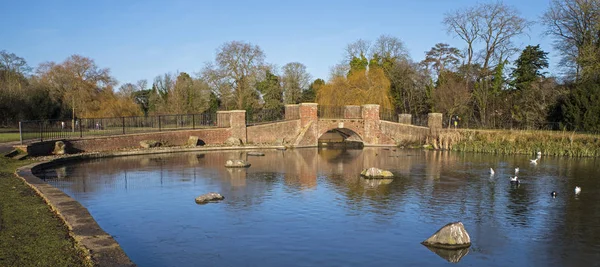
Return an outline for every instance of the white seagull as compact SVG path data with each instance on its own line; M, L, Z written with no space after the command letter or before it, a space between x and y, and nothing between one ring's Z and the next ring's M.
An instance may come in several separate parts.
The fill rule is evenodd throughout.
M519 167L516 167L515 170L515 175L517 175L519 171Z
M575 194L578 195L581 193L581 187L577 186L576 185L574 192L575 190Z
M531 164L535 165L539 164L538 163L539 158L535 158L537 159L531 159L530 162Z
M510 178L510 183L513 184L518 184L521 182L517 179L519 178L516 176L513 177L512 175Z
M496 172L492 169L494 168L490 168L490 175L494 175L495 173Z

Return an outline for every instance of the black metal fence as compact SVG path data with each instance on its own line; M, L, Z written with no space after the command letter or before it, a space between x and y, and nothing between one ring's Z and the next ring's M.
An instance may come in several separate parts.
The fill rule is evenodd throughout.
M253 111L251 110L246 112L246 125L249 126L265 123L267 123L285 120L285 110L282 106L282 108L270 109L262 109Z
M382 120L394 122L399 122L398 114L394 109L390 109L380 108L380 120Z
M319 105L317 110L317 114L318 118L327 119L358 119L362 118L362 106L331 106Z
M199 114L163 115L152 116L100 118L84 118L73 120L46 120L24 121L20 122L20 134L21 142L31 140L42 141L46 140L67 139L100 136L107 136L129 134L179 130L197 129L218 127L215 113L203 113Z

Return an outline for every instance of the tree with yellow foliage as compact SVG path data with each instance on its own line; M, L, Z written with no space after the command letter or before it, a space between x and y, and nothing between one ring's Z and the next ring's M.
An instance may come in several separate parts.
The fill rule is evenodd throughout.
M390 82L381 68L376 66L372 66L367 70L358 70L350 71L347 77L339 76L334 77L317 91L317 102L322 105L331 106L358 105L369 104L377 104L386 109L393 107L389 96Z

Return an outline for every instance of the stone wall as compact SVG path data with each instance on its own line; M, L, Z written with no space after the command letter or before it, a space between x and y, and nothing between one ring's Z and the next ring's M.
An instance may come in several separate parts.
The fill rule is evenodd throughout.
M425 127L414 126L405 124L390 122L386 121L382 121L380 127L382 133L393 138L395 144L401 144L417 143L421 144L424 143L429 133L429 128Z
M247 127L247 134L248 138L247 142L250 144L271 144L280 145L277 141L283 141L283 144L292 144L296 140L300 127L300 120L290 120L282 122L278 122L260 125L251 126Z
M101 137L90 139L81 139L63 140L67 145L67 152L96 152L111 151L123 149L140 148L140 141L147 140L157 140L169 145L181 146L186 144L189 136L198 136L200 140L208 144L223 144L227 138L232 136L230 128L220 128L216 129L209 129L187 130L138 134L125 135L105 137ZM39 156L50 155L54 148L54 143L58 140L33 143L27 146L27 153L31 156Z

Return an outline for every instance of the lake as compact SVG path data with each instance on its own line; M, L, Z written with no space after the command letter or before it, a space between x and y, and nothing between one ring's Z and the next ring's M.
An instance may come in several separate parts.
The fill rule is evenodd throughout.
M474 266L598 266L600 258L600 161L592 158L541 158L536 166L528 162L533 156L520 155L508 156L433 151L372 148L361 149L320 149L262 150L266 156L250 156L244 151L196 152L131 156L81 161L45 170L40 176L85 206L101 227L116 239L130 258L139 266ZM459 251L432 251L420 243L446 224L460 220L470 234L472 247ZM390 170L396 177L392 180L367 180L360 177L359 172L368 166ZM222 202L197 205L193 199L206 192L218 192L226 197ZM228 169L223 166L228 159L246 159L253 165L246 169ZM509 181L515 167L520 167L520 186L511 185ZM575 195L574 186L582 186L581 195ZM495 175L490 177L489 168L495 168ZM558 193L556 198L551 197L552 190Z

